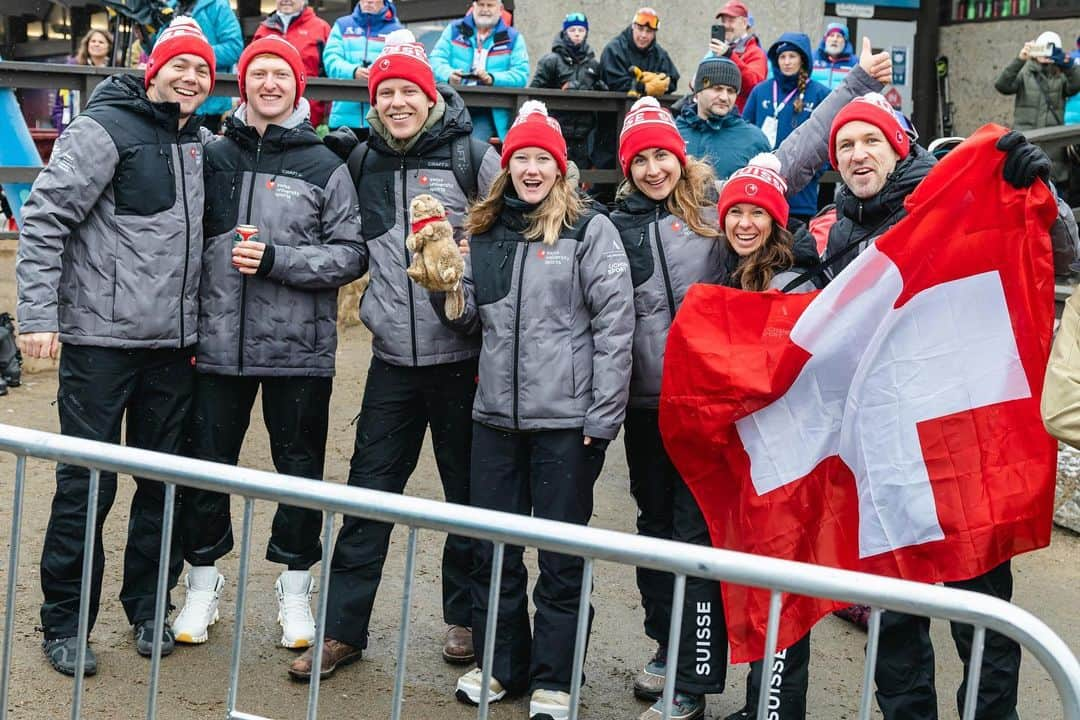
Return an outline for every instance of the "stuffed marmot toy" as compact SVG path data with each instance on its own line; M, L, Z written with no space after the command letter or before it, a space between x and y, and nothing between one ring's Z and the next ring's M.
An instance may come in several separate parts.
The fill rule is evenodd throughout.
M463 288L461 282L464 272L464 262L457 244L454 239L453 229L447 219L444 206L434 196L422 194L415 197L410 204L411 232L406 241L406 246L413 255L407 274L414 282L428 290L446 293L444 309L448 319L455 320L463 314L465 305Z

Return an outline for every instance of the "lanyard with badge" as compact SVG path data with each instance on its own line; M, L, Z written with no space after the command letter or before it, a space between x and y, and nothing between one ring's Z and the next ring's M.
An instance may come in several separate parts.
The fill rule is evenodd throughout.
M778 82L774 79L772 86L773 112L772 116L765 118L761 128L772 148L776 148L777 143L778 115L784 108L791 99L798 91L797 86L777 105L777 94Z

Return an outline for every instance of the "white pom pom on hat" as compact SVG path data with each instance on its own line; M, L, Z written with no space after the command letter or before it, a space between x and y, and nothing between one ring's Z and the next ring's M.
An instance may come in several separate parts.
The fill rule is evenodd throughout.
M531 99L523 103L517 114L518 121L523 121L529 115L535 113L539 113L545 116L549 115L546 105L540 100Z
M393 31L386 36L384 42L384 46L391 45L398 45L416 43L417 41L412 31L404 28Z

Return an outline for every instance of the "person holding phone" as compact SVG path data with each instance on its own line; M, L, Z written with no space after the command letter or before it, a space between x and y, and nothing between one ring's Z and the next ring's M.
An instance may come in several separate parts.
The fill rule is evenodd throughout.
M718 37L719 33L718 26L714 25L710 47L709 57L731 59L738 69L742 79L736 105L741 113L744 109L749 94L756 85L765 79L767 72L766 56L756 35L750 32L753 20L746 5L738 0L729 0L716 16L724 30L724 37Z

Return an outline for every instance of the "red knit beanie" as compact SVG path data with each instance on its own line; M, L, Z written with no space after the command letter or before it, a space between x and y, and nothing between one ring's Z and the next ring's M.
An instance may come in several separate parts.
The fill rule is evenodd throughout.
M238 68L239 93L242 101L247 103L246 88L246 71L251 61L259 55L268 54L278 57L285 61L293 72L296 83L296 95L294 99L294 108L298 105L306 86L306 77L301 56L295 47L281 36L275 35L269 35L261 39L255 41L245 48L239 59Z
M771 216L775 223L786 227L789 215L789 205L785 196L787 189L786 183L780 175L781 165L779 159L771 153L762 153L751 159L748 165L732 174L723 186L718 203L718 215L721 228L724 227L726 214L734 206L741 203L748 203L762 208Z
M892 107L884 97L878 93L871 92L848 103L836 116L831 126L829 141L830 160L834 168L838 166L836 148L836 136L842 127L852 121L864 121L878 128L902 160L910 154L910 140L896 116Z
M523 104L514 123L508 132L503 143L501 158L501 167L506 168L513 153L520 149L528 147L538 147L550 152L558 164L561 174L565 175L567 170L567 146L558 121L549 115L546 107L541 101L531 100Z
M418 85L431 102L437 102L439 97L436 87L434 75L423 45L416 41L412 32L406 29L400 29L390 33L386 38L384 47L369 69L368 83L370 96L373 104L379 86L385 79L403 79Z
M678 131L672 114L653 97L644 97L636 101L625 118L619 140L619 160L624 175L629 175L629 165L637 154L649 148L662 148L676 155L684 167L686 163L686 143Z
M181 16L174 19L159 35L149 56L145 70L144 87L148 89L152 80L164 65L178 55L187 54L195 55L208 62L210 74L210 90L212 91L215 80L215 54L198 24L192 17Z

